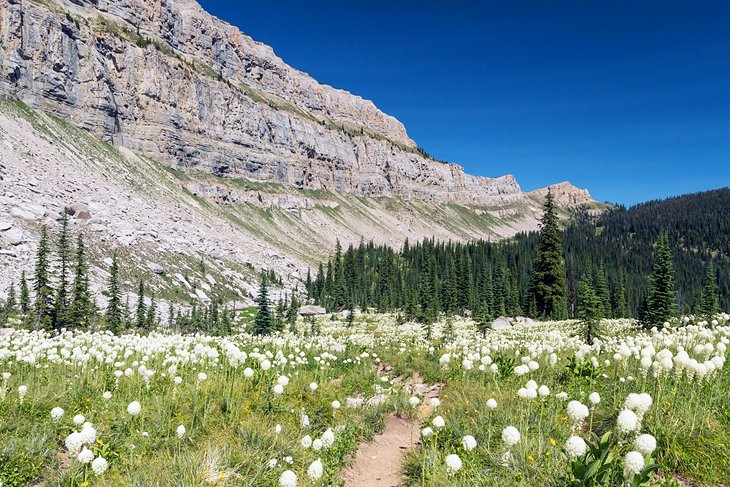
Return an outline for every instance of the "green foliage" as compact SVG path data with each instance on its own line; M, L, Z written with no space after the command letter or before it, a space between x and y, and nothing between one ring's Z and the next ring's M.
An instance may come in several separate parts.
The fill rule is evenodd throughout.
M0 454L0 486L5 487L23 487L31 485L32 481L38 474L44 461L36 456L21 452L14 452L13 454L5 452Z
M676 314L676 297L674 281L674 272L671 252L668 238L666 233L662 233L659 237L656 246L654 269L651 278L651 284L650 291L647 303L647 315L646 320L648 325L655 325L660 326Z
M53 291L50 280L48 237L46 225L41 228L41 235L36 256L35 271L33 284L33 288L35 292L35 300L33 309L35 326L44 329L51 329L53 324Z
M577 293L578 309L578 318L582 321L584 329L584 339L586 343L592 344L597 334L597 329L601 320L604 316L603 300L594 290L591 281L585 277L579 281Z
M121 293L118 280L119 278L118 273L119 271L116 253L112 258L112 263L110 267L110 275L108 283L108 303L106 311L106 322L107 326L112 332L117 333L122 332L123 319L123 315L121 299Z
M540 236L538 242L538 249L533 266L533 292L535 297L538 315L550 319L567 319L567 287L561 235L559 228L555 205L552 194L549 190L545 199L544 212L541 222Z
M268 295L268 286L266 273L262 272L261 277L258 298L257 297L258 305L256 316L252 328L252 334L257 335L268 335L272 333L273 329L273 320L271 315L270 306Z
M707 319L711 319L720 310L719 301L717 280L714 265L710 262L707 267L706 277L702 292L700 303L697 308L697 314L706 318Z

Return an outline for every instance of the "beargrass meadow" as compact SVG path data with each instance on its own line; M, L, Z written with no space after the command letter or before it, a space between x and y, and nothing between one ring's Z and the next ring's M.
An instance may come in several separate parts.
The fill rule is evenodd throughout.
M122 303L117 259L112 260L103 306L90 294L83 237L70 235L64 223L59 235L42 234L34 276L22 276L3 307L4 334L0 338L0 481L3 486L176 485L326 486L346 484L360 459L356 452L399 420L404 447L383 452L402 457L400 483L427 486L502 485L663 486L730 485L730 380L725 363L730 334L730 316L720 310L727 302L727 232L707 232L699 243L692 225L716 225L693 217L693 205L707 194L684 198L646 205L675 205L670 221L684 222L684 227L643 217L647 206L617 210L592 221L588 216L563 228L548 195L540 232L500 243L451 244L426 241L397 250L369 245L336 253L300 290L274 303L267 297L277 275L263 272L257 308L244 310L217 299L208 306L170 306L166 314L153 303ZM615 222L636 225L632 245L623 245ZM315 303L327 306L327 314L298 316L302 305Z

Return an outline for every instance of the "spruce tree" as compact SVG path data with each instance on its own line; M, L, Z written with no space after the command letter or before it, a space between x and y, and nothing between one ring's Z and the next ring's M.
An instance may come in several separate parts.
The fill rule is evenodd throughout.
M150 295L151 300L151 304L147 307L144 325L146 329L152 330L156 327L157 323L157 313L155 301L154 296Z
M112 256L112 263L110 267L110 272L108 294L108 303L106 313L106 323L108 328L114 333L121 333L123 325L122 321L123 315L122 309L121 294L118 279L118 266L116 254Z
M58 330L68 326L70 322L68 314L69 298L68 281L69 269L71 258L71 251L68 230L68 214L64 208L62 215L60 232L57 245L59 262L58 273L58 279L54 304L54 311L53 316L55 329Z
M561 236L553 197L550 189L545 197L544 212L541 222L537 254L533 264L534 286L533 292L535 297L538 315L550 319L558 320L567 318L567 286Z
M287 320L290 326L290 330L296 331L296 327L295 327L297 319L300 306L299 300L295 294L292 296L288 312L287 313Z
M90 325L91 313L90 309L91 305L91 298L89 289L88 270L86 262L84 241L79 233L77 240L74 274L71 302L68 311L68 320L70 325L76 327L86 328Z
M273 326L268 295L268 288L266 274L262 271L258 297L258 306L257 313L255 317L252 332L255 335L267 335L271 334Z
M138 297L136 311L136 317L135 326L138 328L143 328L145 325L146 316L145 299L145 290L144 281L140 279L138 286Z
M603 262L601 262L595 280L595 292L600 301L602 308L602 314L605 319L613 316L611 306L611 297L609 287Z
M53 321L53 290L50 283L49 258L48 238L46 225L41 228L41 236L36 256L35 272L33 286L35 292L34 313L34 320L36 327L48 330L52 329Z
M603 310L602 299L594 290L590 277L586 276L578 282L577 290L578 318L582 321L584 332L584 339L587 344L592 344L597 333L597 329L603 316Z
M697 314L710 321L714 315L718 313L719 309L719 300L717 280L714 265L710 262L707 266L705 280L699 306L698 304Z
M647 303L647 325L655 325L660 327L676 313L674 274L672 256L668 237L666 233L661 233L657 241L655 253L655 261L651 281L650 291Z
M20 309L21 313L26 314L30 311L30 303L29 290L27 282L26 273L24 269L21 273L20 290L20 301L19 299Z
M5 306L6 311L8 315L16 311L17 301L15 287L14 283L11 283L9 288L8 295Z

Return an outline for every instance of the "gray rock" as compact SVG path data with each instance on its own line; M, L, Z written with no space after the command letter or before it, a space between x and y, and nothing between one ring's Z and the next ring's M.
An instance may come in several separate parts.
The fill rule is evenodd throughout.
M492 329L508 329L512 327L512 326L508 319L504 317L501 316L496 319L493 322L491 326Z
M160 265L156 263L152 262L147 262L147 267L154 273L160 275L164 273L164 268Z
M1 222L0 220L0 232L6 231L11 229L13 226L12 222L6 220L2 220Z
M16 246L22 244L25 240L23 233L19 228L13 228L3 232L0 234L1 238L11 245Z
M326 308L314 305L305 305L300 308L299 311L300 316L311 316L322 315L326 314Z
M377 406L385 403L387 399L385 395L383 394L378 394L378 395L371 397L367 402L367 406Z

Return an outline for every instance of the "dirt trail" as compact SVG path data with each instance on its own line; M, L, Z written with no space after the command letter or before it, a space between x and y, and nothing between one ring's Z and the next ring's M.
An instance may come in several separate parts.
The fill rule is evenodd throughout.
M394 413L387 417L384 431L380 434L375 436L372 441L360 444L353 465L344 471L341 477L344 481L346 487L397 487L403 483L402 468L403 460L408 450L417 444L420 438L420 422L431 413L433 409L429 400L439 396L441 389L441 385L437 384L430 386L426 385L417 373L404 388L412 394L418 393L422 400L417 417L413 419L401 417Z

